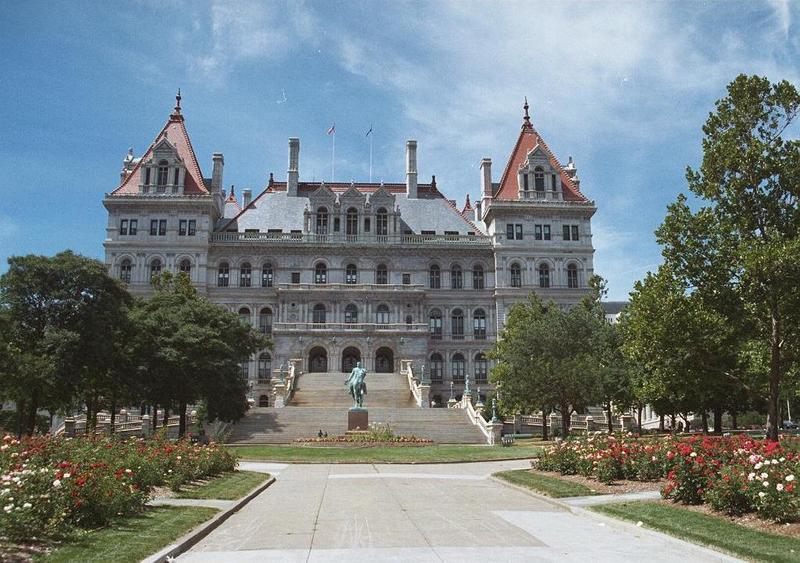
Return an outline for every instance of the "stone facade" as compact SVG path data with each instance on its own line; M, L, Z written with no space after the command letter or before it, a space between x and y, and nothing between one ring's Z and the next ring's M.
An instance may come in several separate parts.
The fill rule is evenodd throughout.
M301 359L301 370L347 372L359 360L371 371L398 371L400 359L413 360L414 370L431 381L431 395L439 405L448 400L451 384L459 397L466 377L486 391L489 364L484 355L492 347L510 306L525 299L530 291L562 304L574 303L584 295L593 272L591 218L597 208L580 191L574 163L562 167L531 124L526 111L522 129L500 182L492 182L491 161L485 158L481 166L481 197L474 207L469 201L460 209L440 192L434 176L429 184L417 181L415 140L406 144L406 182L393 184L327 184L300 181L300 140L289 139L289 164L285 183L272 176L256 198L246 189L241 200L223 190L223 156L214 154L212 178L203 178L186 131L179 102L158 137L140 159L129 153L123 162L120 186L102 200L109 214L105 246L108 271L126 281L133 293L148 294L153 274L186 271L199 292L270 335L275 347L243 362L243 373L251 380L253 398L267 403L269 382L278 366L291 359Z

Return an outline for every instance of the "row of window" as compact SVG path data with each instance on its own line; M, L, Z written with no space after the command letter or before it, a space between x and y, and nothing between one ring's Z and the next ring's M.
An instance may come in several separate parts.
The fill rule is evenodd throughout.
M125 283L131 283L133 264L131 260L125 257L120 263L119 279ZM162 261L157 257L150 262L150 267L149 280L152 282L156 276L161 274L163 267ZM181 260L178 266L180 272L184 273L189 276L191 276L192 265L190 260L188 258Z
M523 284L522 269L519 263L513 262L509 269L509 281L511 287L522 287ZM551 285L551 270L548 264L540 264L538 271L538 284L540 288L549 288ZM569 264L567 267L567 288L579 288L578 275L578 270L576 264Z
M464 383L466 375L466 361L464 357L461 353L457 353L452 356L450 367L450 374L454 383ZM443 356L439 353L433 353L430 357L429 373L431 381L434 383L441 382L444 377L446 365ZM475 382L486 382L488 378L488 361L484 353L478 353L474 358L473 366Z
M155 170L155 187L154 191L157 193L165 193L169 180L169 162L165 160L160 160ZM180 168L176 166L173 170L173 176L172 189L173 193L177 193L180 182ZM144 170L144 192L147 193L151 184L151 172L152 168L148 166Z
M119 235L124 236L133 236L137 235L138 229L138 219L120 219ZM179 236L196 236L196 220L180 219L178 232ZM152 236L165 236L167 231L167 219L152 219L150 222L150 229L149 234Z
M472 335L475 340L485 340L487 335L487 319L485 311L481 309L477 309L473 312L472 321ZM464 315L462 309L456 309L451 312L450 323L451 335L454 340L464 340L465 330ZM432 309L429 314L429 332L432 339L441 339L443 334L443 318L440 309Z
M265 384L270 382L272 375L272 365L271 356L267 351L258 356L257 365L257 369L258 383ZM245 381L249 379L249 361L245 361L240 364L241 376Z
M351 207L346 211L345 220L345 235L354 236L358 235L360 223L358 209ZM327 235L329 232L329 210L325 207L319 207L316 212L315 233L319 235ZM375 234L379 236L383 236L388 234L388 211L382 207L377 210L375 215L376 221L375 230ZM340 232L341 228L339 216L333 216L333 232ZM366 234L371 231L371 223L370 218L365 217L363 221L363 230Z
M534 236L535 240L544 240L548 241L552 239L551 228L551 224L534 224ZM523 224L512 224L510 223L506 225L506 240L523 240ZM579 241L579 225L562 225L562 239L565 241Z
M533 174L534 180L534 191L545 192L545 173L543 167L536 167ZM530 191L530 183L529 174L523 172L522 176L523 182L523 191ZM551 187L552 191L557 191L557 174L551 174Z

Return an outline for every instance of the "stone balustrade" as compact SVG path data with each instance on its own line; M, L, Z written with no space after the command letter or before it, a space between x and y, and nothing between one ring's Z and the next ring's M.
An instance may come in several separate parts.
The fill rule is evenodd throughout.
M338 233L330 234L295 233L247 232L226 232L222 233L213 233L210 238L212 243L279 244L350 245L375 246L395 245L424 247L429 246L463 246L491 248L492 244L490 238L480 235L420 235L416 234L380 235L360 234L356 236Z

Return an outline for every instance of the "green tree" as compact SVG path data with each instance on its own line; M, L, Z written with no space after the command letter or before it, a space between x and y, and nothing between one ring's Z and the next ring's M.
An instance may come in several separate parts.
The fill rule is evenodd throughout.
M132 314L137 334L134 347L134 356L137 360L146 398L151 404L177 409L180 419L179 435L184 435L186 428L186 405L202 400L206 402L209 419L236 420L242 416L246 407L246 382L241 379L239 363L258 349L271 345L263 335L239 320L238 316L198 296L185 273L175 277L164 273L157 282L153 296L138 302Z
M799 336L797 281L800 275L800 212L797 207L800 188L800 140L784 138L784 134L796 121L800 100L800 95L792 84L786 81L773 84L764 77L739 75L728 87L728 95L720 100L704 125L703 158L699 170L687 169L688 187L700 199L701 207L694 213L683 195L669 209L667 217L657 234L667 264L687 285L706 295L732 288L740 298L752 320L756 335L769 350L768 438L778 440L779 397L783 375L792 368L793 357L790 351Z
M26 417L21 429L28 433L34 432L37 410L44 408L52 412L69 409L84 399L89 411L96 410L101 391L115 387L116 365L119 358L118 327L124 323L131 298L119 281L109 277L104 264L66 251L51 257L29 255L9 258L9 269L0 279L0 304L6 313L5 349L13 352L10 368L0 382L0 395L16 402L17 408Z

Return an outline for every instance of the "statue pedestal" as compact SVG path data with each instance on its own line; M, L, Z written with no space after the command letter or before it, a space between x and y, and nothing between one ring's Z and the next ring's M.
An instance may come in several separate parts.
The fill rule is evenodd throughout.
M368 421L368 413L367 409L355 407L348 409L348 423L347 430L352 431L356 430L365 431L368 429L369 422Z

